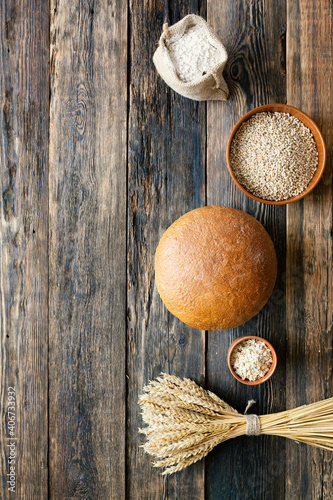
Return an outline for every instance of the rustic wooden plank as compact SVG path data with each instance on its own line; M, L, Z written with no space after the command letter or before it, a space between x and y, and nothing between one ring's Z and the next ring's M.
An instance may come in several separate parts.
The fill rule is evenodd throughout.
M206 110L206 103L196 103L170 91L170 142L172 146L170 158L167 167L168 174L167 191L167 222L168 226L182 215L192 209L205 205ZM169 342L168 360L169 364L169 372L182 377L189 377L203 385L205 381L205 332L188 327L171 314L168 315ZM168 479L168 498L175 500L182 500L186 499L197 500L204 498L204 478L205 466L203 460L189 468L176 474L171 475ZM195 12L205 17L205 3L197 1L178 2L178 0L170 3L169 20L171 26L189 13Z
M256 106L273 102L285 102L286 90L283 45L283 38L285 31L285 0L251 2L240 0L233 2L217 2L207 0L207 21L214 27L227 49L229 57L225 73L231 93L228 103L208 102L207 117L207 205L226 205L244 210L252 215L262 223L273 239L278 257L278 279L273 295L265 307L257 316L239 328L223 332L208 332L206 382L208 387L243 412L249 399L258 400L252 412L263 413L282 410L285 406L285 291L284 277L285 269L285 208L269 206L255 202L246 197L234 186L226 168L225 153L227 141L233 126L242 115ZM285 444L282 439L269 437L251 438L244 437L221 445L206 458L206 495L208 499L230 498L235 499L284 498L284 487L276 488L277 484L283 485L285 472ZM229 372L226 361L227 350L233 339L246 334L258 334L270 340L277 350L278 369L270 381L258 387L250 388L235 381Z
M39 0L28 0L19 3L9 0L0 3L0 105L1 111L0 182L1 188L0 211L0 300L1 304L0 323L1 334L0 353L1 421L0 425L1 465L2 481L0 491L0 498L46 498L48 489L48 449L47 426L48 373L47 358L48 336L48 131L49 80L48 76L49 46L49 5ZM10 387L15 387L16 405L11 416L8 412L8 392ZM8 479L9 465L15 468L15 494L8 491ZM14 440L10 439L9 421L15 417ZM15 455L14 461L8 462L13 456L10 451ZM9 447L14 442L15 446Z
M301 109L312 117L323 133L328 153L326 170L323 179L314 191L299 203L288 206L287 215L288 241L287 252L287 408L333 396L332 373L333 369L332 350L333 333L332 328L332 165L333 120L332 81L333 63L332 31L333 5L329 0L318 2L301 0L296 2L288 1L287 64L287 102ZM289 442L287 446L286 498L293 499L331 498L333 486L332 471L332 454Z
M50 160L50 386L50 498L125 499L125 417L126 391L125 374L126 352L126 180L127 80L127 8L120 0L102 1L97 3L78 0L71 2L52 0L51 5L51 79Z
M203 384L205 371L205 333L186 326L167 312L158 294L154 280L154 255L159 240L166 228L175 220L189 210L205 204L205 104L193 102L178 95L168 88L157 74L152 61L152 57L165 20L172 24L188 13L199 10L198 1L178 2L141 2L134 0L130 2L131 61L130 80L128 200L128 373L128 446L127 468L128 498L145 498L204 499L204 464L200 463L169 478L161 477L161 471L151 467L152 459L144 454L138 445L144 441L138 434L137 429L141 421L137 400L144 384L165 370L181 376L189 376Z
M128 251L127 336L127 456L127 498L134 499L146 498L151 499L165 498L167 494L167 481L157 470L152 468L151 461L138 446L144 441L138 434L138 428L141 423L139 408L137 402L143 386L168 368L168 316L157 294L154 284L154 253L159 237L166 224L166 176L165 165L168 146L168 129L170 120L168 114L168 89L157 77L152 62L152 58L161 25L167 14L167 7L164 2L159 5L131 1L129 13L130 24L129 115L128 146Z

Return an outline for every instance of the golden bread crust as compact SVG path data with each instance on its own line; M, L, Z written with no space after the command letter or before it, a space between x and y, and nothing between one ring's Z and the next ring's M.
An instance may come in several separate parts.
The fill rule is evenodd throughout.
M227 207L214 206L195 209L181 217L168 228L162 237L155 253L155 269L157 289L168 310L186 324L199 329L210 330L226 329L241 325L257 314L267 301L273 290L277 273L277 260L272 240L261 224L246 212Z

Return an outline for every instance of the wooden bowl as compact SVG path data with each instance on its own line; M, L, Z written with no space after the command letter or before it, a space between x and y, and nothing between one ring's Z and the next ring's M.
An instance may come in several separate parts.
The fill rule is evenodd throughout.
M277 364L277 357L276 352L272 345L268 341L263 338L256 336L244 336L235 340L230 346L228 350L227 356L227 360L228 366L232 375L240 382L246 385L258 385L268 380L273 374L276 368ZM261 378L254 381L244 380L236 374L232 367L231 362L231 356L235 346L244 341L250 339L256 339L261 341L265 343L270 350L272 355L272 363L268 372Z
M283 104L269 104L255 108L244 115L236 124L232 130L228 141L226 153L227 167L232 178L237 187L247 196L259 202L274 205L285 205L299 200L303 198L313 190L318 183L322 176L325 168L326 160L326 149L323 137L318 127L310 117L297 108ZM230 151L231 143L240 125L246 121L255 114L261 112L282 112L287 113L299 119L304 125L310 129L315 140L318 152L318 167L312 179L306 189L298 195L281 201L273 201L261 199L248 192L237 180L232 170L230 163Z

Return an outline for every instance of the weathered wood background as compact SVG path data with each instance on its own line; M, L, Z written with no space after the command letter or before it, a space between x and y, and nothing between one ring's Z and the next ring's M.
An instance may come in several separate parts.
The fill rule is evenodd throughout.
M333 396L332 321L332 187L333 87L332 38L333 6L331 0L127 0L50 0L0 0L1 215L0 220L0 388L1 499L203 499L331 499L333 494L333 455L274 437L241 438L217 447L204 461L168 478L162 477L139 446L142 440L137 431L141 421L137 401L143 385L162 371L189 376L223 397L241 412L250 398L257 399L256 412L272 412ZM279 276L271 299L259 315L238 329L222 332L205 332L189 328L166 312L154 285L154 251L164 230L178 217L195 207L214 204L232 206L246 211L261 221L273 238L278 256ZM289 103L303 110L315 120L327 140L328 158L325 176L313 193L300 202L284 207L272 207L251 201L235 188L226 169L225 150L228 136L237 119L254 106L273 102ZM224 73L232 95L228 102L195 103L172 92L157 75L151 60L165 19L171 24L192 11L205 17L222 39L230 56ZM278 368L272 380L257 388L244 387L231 377L226 364L226 351L234 337L257 332L271 341L278 352ZM16 494L8 492L8 389L16 388Z

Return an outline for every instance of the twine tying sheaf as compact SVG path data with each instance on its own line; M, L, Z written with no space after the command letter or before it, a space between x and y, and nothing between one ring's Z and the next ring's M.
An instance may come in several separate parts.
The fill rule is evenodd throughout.
M260 419L259 419L258 415L254 414L247 414L248 409L254 404L257 402L254 400L249 400L247 406L245 410L244 415L246 418L247 424L246 435L251 436L251 435L255 436L259 436L261 433Z
M247 424L246 435L250 436L252 435L257 436L261 434L260 420L258 416L255 414L251 414L249 415L245 415L247 422Z

